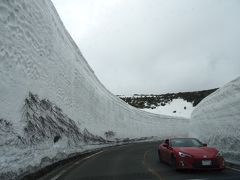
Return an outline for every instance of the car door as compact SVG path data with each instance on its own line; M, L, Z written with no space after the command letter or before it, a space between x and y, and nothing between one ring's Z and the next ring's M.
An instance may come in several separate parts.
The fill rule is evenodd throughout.
M168 146L169 148L169 141L167 138L165 141L161 146L161 152L160 150L161 157L163 161L168 162L168 157L167 157L169 153L168 150L169 152Z
M170 144L167 148L167 150L165 151L165 155L166 163L167 161L170 165L172 160L172 155L173 149Z

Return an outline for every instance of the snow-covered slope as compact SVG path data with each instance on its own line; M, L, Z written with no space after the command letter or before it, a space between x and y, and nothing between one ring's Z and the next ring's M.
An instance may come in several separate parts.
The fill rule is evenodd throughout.
M216 88L214 89L204 90L200 91L184 92L173 93L161 94L135 94L131 96L118 95L118 97L125 101L128 104L148 112L165 115L180 117L190 118L191 114L191 113L195 107L199 102L210 94L217 90Z
M87 63L79 50L65 29L52 4L49 0L20 0L14 1L2 0L0 3L0 136L0 169L1 179L6 178L13 178L17 175L31 169L34 165L43 167L47 164L46 159L57 157L55 160L63 158L70 153L83 150L83 146L93 142L104 143L105 132L114 132L114 138L132 138L148 136L162 136L186 135L188 120L183 118L177 118L152 114L139 110L128 105L118 98L113 95L100 83ZM11 176L7 176L7 172L14 172Z
M190 118L191 116L191 114L194 109L193 104L182 99L173 99L173 100L167 103L163 106L158 106L155 108L148 108L142 109L142 110L153 113L158 114L173 116L180 117Z
M192 135L199 138L203 141L211 145L216 146L222 151L225 156L227 160L235 162L240 164L240 153L239 149L240 145L240 77L224 86L200 102L192 114L190 126L194 131L191 131Z

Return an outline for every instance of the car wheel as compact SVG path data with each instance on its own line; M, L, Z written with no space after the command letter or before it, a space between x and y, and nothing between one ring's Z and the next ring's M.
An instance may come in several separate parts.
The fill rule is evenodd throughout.
M160 150L158 150L158 155L160 163L161 162L163 162L161 155Z

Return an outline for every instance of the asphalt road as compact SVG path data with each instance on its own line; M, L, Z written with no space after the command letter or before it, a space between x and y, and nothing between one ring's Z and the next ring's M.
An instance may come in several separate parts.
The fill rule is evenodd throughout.
M215 179L226 180L231 179L240 180L240 171L226 168L224 171L181 171L179 172L174 170L166 164L158 162L157 149L158 143L154 143L142 143L134 144L111 148L97 153L86 158L73 163L69 165L63 169L60 169L56 172L42 179L61 180L171 180L194 179L206 179L211 180Z

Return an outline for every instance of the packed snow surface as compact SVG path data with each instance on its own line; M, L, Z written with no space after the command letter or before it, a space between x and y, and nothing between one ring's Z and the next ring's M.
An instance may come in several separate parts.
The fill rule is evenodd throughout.
M162 105L152 108L154 109L148 108L142 109L142 110L153 113L158 114L173 116L180 117L190 118L191 116L191 114L194 108L192 103L185 101L187 100L179 99L173 99L173 100L169 102L163 106L160 106Z
M36 166L43 167L49 163L65 158L68 154L85 150L90 144L105 143L106 133L111 134L110 141L116 141L125 138L135 138L151 136L160 137L186 135L187 131L188 119L153 114L139 110L128 105L112 94L101 84L64 27L52 4L49 0L0 0L0 136L0 179L16 177L22 173L31 171Z
M219 148L222 152L227 160L240 164L240 149L239 151L240 143L240 77L239 77L218 90L201 101L197 106L193 112L191 118L190 128L194 130L190 132L192 135L199 138L203 141L207 143L211 146L215 146Z

